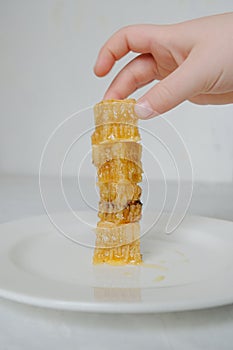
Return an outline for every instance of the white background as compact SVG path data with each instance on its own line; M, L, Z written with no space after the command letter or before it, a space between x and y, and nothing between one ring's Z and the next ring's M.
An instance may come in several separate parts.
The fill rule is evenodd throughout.
M123 63L118 63L112 73L105 79L99 79L94 76L92 68L100 46L114 31L124 25L135 23L171 23L206 15L233 10L232 0L142 0L93 1L87 0L40 1L32 0L1 0L0 5L0 193L0 222L14 220L44 213L38 189L38 182L37 175L41 153L46 140L57 125L78 110L94 104L101 99L105 89L113 76ZM21 305L0 299L0 348L10 350L55 348L60 349L103 349L110 343L112 349L141 349L145 344L148 349L220 349L228 350L232 348L233 306L220 307L209 310L194 311L152 315L108 315L71 313L48 310ZM201 107L185 103L166 115L183 137L191 155L194 170L195 188L191 205L191 213L232 220L233 142L233 106L217 107ZM53 190L53 179L50 186Z
M57 125L71 114L83 108L93 105L101 99L106 88L113 76L126 60L117 64L113 71L107 78L101 79L95 77L92 70L99 48L111 34L122 26L135 23L155 23L159 24L177 22L205 15L233 10L232 2L228 0L169 0L150 0L138 1L134 0L100 1L83 0L75 1L56 0L44 1L15 1L9 0L0 2L0 43L1 47L0 62L0 173L37 174L41 153L46 140ZM194 178L197 182L231 183L233 178L233 106L196 106L189 103L185 103L166 115L181 134L190 152L193 164ZM135 95L140 96L141 91Z

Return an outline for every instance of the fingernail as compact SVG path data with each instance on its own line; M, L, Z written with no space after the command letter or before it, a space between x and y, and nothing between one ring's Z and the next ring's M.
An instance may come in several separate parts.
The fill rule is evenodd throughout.
M138 118L143 119L148 119L159 115L159 113L151 108L150 104L146 101L142 102L138 102L135 106L135 113L137 114Z

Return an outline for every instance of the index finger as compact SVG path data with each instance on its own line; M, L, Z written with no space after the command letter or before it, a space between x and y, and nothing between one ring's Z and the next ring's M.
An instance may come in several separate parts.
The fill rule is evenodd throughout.
M104 45L101 49L98 56L96 63L94 67L94 71L97 76L103 76L107 74L111 69L116 61L124 56L131 51L139 53L148 53L151 51L151 47L152 29L156 25L132 25L130 26L124 27L112 35L108 41Z

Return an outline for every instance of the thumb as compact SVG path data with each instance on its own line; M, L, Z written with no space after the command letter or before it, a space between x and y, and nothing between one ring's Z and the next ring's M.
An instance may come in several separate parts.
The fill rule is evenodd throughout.
M178 68L165 78L158 83L139 99L135 107L135 111L139 118L144 119L148 119L159 115L168 111L187 99L200 93L204 84L204 70L205 64L199 64L200 60L193 57L189 56Z

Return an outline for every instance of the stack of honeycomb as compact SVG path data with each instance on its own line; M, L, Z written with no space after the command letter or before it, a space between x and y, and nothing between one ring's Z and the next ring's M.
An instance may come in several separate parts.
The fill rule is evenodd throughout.
M141 262L140 245L140 228L139 221L141 217L142 204L140 200L141 193L141 189L138 184L142 179L142 173L141 158L142 148L139 142L140 137L137 125L137 118L134 111L135 100L129 99L127 100L107 100L101 102L94 106L95 124L95 130L92 136L92 157L93 163L97 168L100 197L98 216L100 220L97 225L96 232L96 243L93 260L94 264L106 263L113 264L137 264Z

